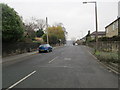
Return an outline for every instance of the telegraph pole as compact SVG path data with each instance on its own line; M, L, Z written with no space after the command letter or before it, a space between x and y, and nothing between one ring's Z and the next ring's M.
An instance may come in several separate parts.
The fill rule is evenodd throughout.
M46 32L47 36L47 44L49 44L48 32L48 20L46 16L46 28L47 34Z
M97 3L95 1L95 11L96 23L96 44L95 53L97 51L98 45L98 27L97 14Z

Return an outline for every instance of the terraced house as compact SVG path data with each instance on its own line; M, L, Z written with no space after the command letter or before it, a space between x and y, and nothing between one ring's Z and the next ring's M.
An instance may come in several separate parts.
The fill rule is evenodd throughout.
M120 18L117 19L105 27L106 33L106 37L109 37L118 36L118 22Z
M105 37L106 36L106 32L104 31L98 31L98 38ZM96 31L92 32L90 35L92 40L95 39L96 35Z

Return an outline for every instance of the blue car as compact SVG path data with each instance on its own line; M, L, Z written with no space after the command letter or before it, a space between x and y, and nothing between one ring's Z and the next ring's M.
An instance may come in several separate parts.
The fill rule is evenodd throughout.
M52 52L52 46L51 46L48 44L43 44L39 46L39 53L44 52Z

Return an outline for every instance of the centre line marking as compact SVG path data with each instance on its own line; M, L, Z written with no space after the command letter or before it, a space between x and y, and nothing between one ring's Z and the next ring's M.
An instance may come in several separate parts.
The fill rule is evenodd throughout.
M33 71L33 72L29 74L17 82L6 89L7 90L8 90L14 87L29 77L35 73L37 72L35 71Z
M59 57L55 57L55 58L48 62L49 63L50 63Z

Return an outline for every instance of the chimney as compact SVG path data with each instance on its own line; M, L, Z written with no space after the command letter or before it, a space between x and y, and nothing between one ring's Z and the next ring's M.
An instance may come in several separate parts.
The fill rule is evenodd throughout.
M90 29L88 32L88 35L90 35Z

